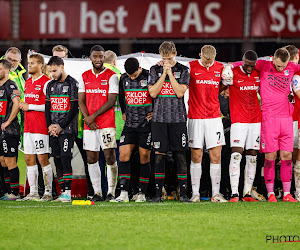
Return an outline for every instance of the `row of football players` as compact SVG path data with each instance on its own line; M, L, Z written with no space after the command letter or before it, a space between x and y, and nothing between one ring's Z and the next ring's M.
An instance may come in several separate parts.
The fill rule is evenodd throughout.
M135 145L139 146L141 169L138 201L144 202L150 174L150 159L151 141L155 152L155 173L156 195L151 201L158 202L162 200L161 195L165 174L165 155L167 151L172 151L176 157L178 181L180 189L180 202L199 201L199 190L201 174L201 164L204 142L209 152L213 202L227 202L220 193L221 168L220 159L222 145L225 143L218 98L222 76L224 80L221 89L230 84L230 108L232 120L231 139L232 154L230 166L230 176L233 196L229 201L238 201L239 164L244 147L246 151L246 176L243 201L254 201L250 194L256 168L256 154L260 143L261 113L257 93L262 78L272 91L279 92L277 87L286 89L275 98L265 97L261 88L263 117L266 113L267 125L276 112L280 112L283 118L288 118L285 125L289 124L290 106L286 101L292 76L299 70L297 65L288 63L291 54L284 48L275 51L273 62L258 61L255 51L248 51L244 54L243 61L233 69L215 61L216 52L214 46L206 45L201 50L200 59L189 63L187 67L175 61L176 49L173 42L164 42L160 47L159 52L162 57L161 63L150 68L150 72L141 68L136 58L129 58L125 63L126 73L122 75L119 83L117 74L103 65L106 51L100 46L94 46L91 50L90 57L93 66L91 70L84 72L79 82L79 89L77 93L77 81L64 71L64 61L59 57L53 56L48 63L49 71L53 79L49 81L42 73L43 59L39 54L32 54L29 59L29 72L33 76L26 81L25 100L19 107L25 112L24 145L30 188L30 193L24 200L37 199L37 169L35 158L36 153L43 168L46 186L43 200L51 200L50 186L52 182L52 174L48 160L49 146L49 137L59 180L64 191L57 201L71 201L72 168L71 164L72 150L77 129L77 116L78 105L84 117L83 145L87 155L88 170L94 191L93 201L102 201L101 176L98 160L98 152L102 147L107 164L108 186L108 199L114 202L128 202L128 182L130 178L130 155ZM284 132L287 137L283 137L278 124L279 131L273 130L271 134L262 138L262 149L266 154L265 175L269 201L274 201L272 173L274 156L279 149L282 162L282 176L285 201L297 201L289 194L291 168L290 151L290 130ZM125 124L120 141L119 177L121 192L120 197L114 198L118 170L114 150L116 146L115 118L113 106L119 93L121 109L124 113ZM10 67L4 59L1 63L4 72L3 85L7 100L7 117L16 120L14 104L18 101L18 94L13 83L7 79ZM7 132L10 125L3 120L3 145L4 163L9 167L9 175L13 170L5 160L17 151L11 135L17 136L18 130L14 130L15 134ZM193 195L190 200L186 195L187 167L185 155L188 146L192 149L191 174ZM183 96L189 86L188 132L186 127L187 117ZM260 71L267 71L268 77L263 76ZM276 81L270 82L270 73ZM283 106L289 109L287 114ZM276 106L280 99L282 103Z

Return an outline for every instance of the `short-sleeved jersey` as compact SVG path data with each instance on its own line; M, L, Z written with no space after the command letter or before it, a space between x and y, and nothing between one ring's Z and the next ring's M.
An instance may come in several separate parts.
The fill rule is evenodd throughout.
M224 67L222 63L216 61L209 67L205 67L201 64L200 60L196 60L189 63L190 67L190 74L189 97L189 105L188 118L193 119L208 119L221 117L220 107L219 98L218 100L219 92L219 88L221 80L221 76L223 68Z
M126 112L125 110L126 117L125 126L135 128L139 127L143 127L148 124L146 118L148 113L152 112L152 99L150 95L148 90L148 86L147 81L148 83L149 72L143 68L141 74L137 78L133 80L125 73L121 76L119 85L120 89L119 94L121 95L125 95L126 101Z
M289 62L284 70L280 72L277 71L274 65L271 61L258 60L256 64L256 68L260 73L260 90L262 109L262 116L283 117L288 117L292 116L293 112L293 105L289 101L287 97L289 95L291 88L291 82L294 74L300 70L300 65L290 62Z
M47 83L50 79L46 76L42 74L42 75L33 81L32 77L28 79L25 83L25 89L24 94L25 102L29 104L38 105L45 105L46 89ZM25 112L24 123L24 133L30 132L28 133L48 134L48 131L44 112L30 110Z
M0 85L0 124L1 124L7 121L10 117L13 105L13 101L12 101L16 96L13 92L13 91L18 89L16 83L11 80L7 80L1 87ZM17 115L16 117L9 126L7 126L4 133L7 134L15 136L20 136L20 127L19 125Z
M102 105L108 101L108 94L118 94L119 90L118 81L118 75L114 72L107 68L103 68L105 69L98 74L95 74L92 69L86 71L82 74L82 78L79 84L79 92L84 92L86 96L86 104L87 110L90 115L94 113L99 109L100 109ZM96 117L95 121L98 126L98 129L113 127L115 127L115 114L113 106L107 111L103 114L97 117ZM84 129L89 131L89 127L84 124Z
M178 98L175 93L171 84L169 77L167 75L161 91L155 99L154 104L153 116L152 120L153 122L170 123L177 123L186 122L186 110L184 102L184 98ZM179 84L189 85L190 74L189 73L189 68L177 62L171 69L173 74L175 78ZM148 85L154 85L158 81L161 76L163 72L163 66L155 65L150 68L150 72L149 76Z
M64 82L59 82L55 80L51 80L47 85L46 92L46 101L50 101L51 103L50 115L52 124L58 124L65 119L66 116L70 109L71 105L71 101L78 101L78 82L72 77L68 75ZM77 133L77 122L78 116L75 116L68 126L64 128L61 134L66 133Z
M261 111L259 102L257 94L260 85L259 72L254 69L251 74L247 74L242 68L242 66L237 66L232 69L233 73L233 77L232 84L229 88L229 100L231 119L231 123L261 123Z

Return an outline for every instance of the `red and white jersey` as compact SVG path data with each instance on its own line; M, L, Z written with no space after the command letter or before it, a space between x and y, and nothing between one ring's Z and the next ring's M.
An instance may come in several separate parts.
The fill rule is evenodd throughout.
M24 93L25 103L29 103L29 111L25 112L24 123L24 133L33 133L44 134L48 135L48 131L45 116L45 99L46 93L47 83L50 79L46 76L42 74L40 77L33 81L31 76L25 83L25 89Z
M79 92L85 92L86 96L86 105L89 115L90 115L97 111L103 104L107 102L109 93L114 93L118 94L119 89L118 82L118 75L110 69L106 68L98 74L95 74L92 69L87 71L82 74L82 78L79 82ZM98 129L113 127L115 127L115 117L114 108L112 107L111 109L96 118L95 121L98 126ZM84 129L89 130L88 126L84 125Z
M218 97L219 95L219 89L221 78L221 74L224 67L222 63L215 61L211 66L207 68L203 66L199 60L196 60L189 63L190 69L189 99L189 104L188 119L208 119L221 117L220 106Z
M231 120L231 123L261 123L261 110L257 94L259 90L260 82L260 75L258 71L254 69L251 74L247 74L243 69L242 66L237 66L232 69L233 73L233 79L231 83L229 83L229 104Z

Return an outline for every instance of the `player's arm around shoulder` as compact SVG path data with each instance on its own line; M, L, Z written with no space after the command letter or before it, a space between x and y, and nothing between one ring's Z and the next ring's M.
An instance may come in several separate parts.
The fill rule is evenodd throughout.
M166 75L167 77L167 72L164 70L159 79L157 79L158 77L157 73L156 68L160 66L156 65L150 68L150 70L148 82L148 88L150 95L152 98L156 98L157 96L160 92L162 88L165 81Z

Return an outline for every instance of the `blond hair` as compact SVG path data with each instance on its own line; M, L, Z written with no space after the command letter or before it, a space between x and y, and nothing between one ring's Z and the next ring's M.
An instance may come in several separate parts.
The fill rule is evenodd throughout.
M117 57L116 53L110 50L108 50L105 52L105 56L104 63L113 64L116 59L117 61Z
M159 50L159 54L162 56L168 56L172 54L176 54L176 48L174 42L170 41L165 41L160 45Z
M214 46L210 45L204 45L201 49L201 57L202 57L207 60L210 60L215 58L216 56L216 50Z
M53 53L54 51L63 52L61 51L65 52L66 56L68 53L68 51L67 47L66 47L62 45L57 45L53 47L52 52Z

